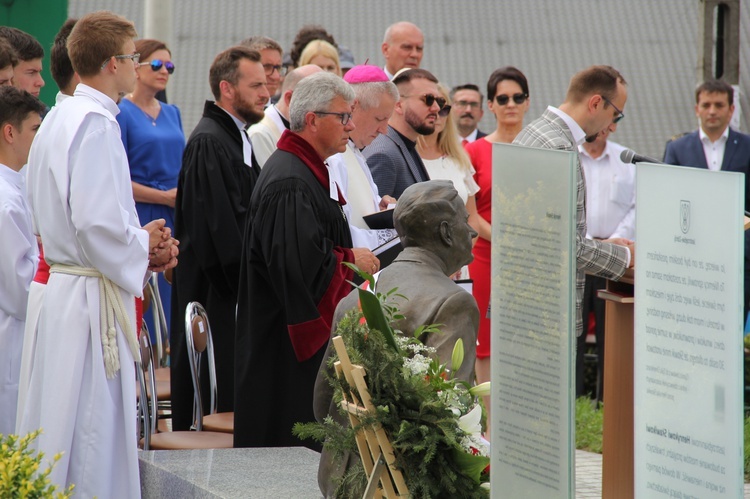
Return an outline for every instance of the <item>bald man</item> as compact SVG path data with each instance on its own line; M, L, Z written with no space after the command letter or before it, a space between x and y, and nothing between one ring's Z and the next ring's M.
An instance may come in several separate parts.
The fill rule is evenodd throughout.
M402 21L389 26L386 30L381 48L385 62L384 70L390 80L400 70L406 67L413 68L419 68L423 57L424 41L424 36L422 30L414 24L406 21Z

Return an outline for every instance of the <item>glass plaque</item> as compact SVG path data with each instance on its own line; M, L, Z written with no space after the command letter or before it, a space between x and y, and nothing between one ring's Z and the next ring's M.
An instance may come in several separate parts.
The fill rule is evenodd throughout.
M641 163L637 165L634 382L635 497L743 497L743 354L742 333L744 176L739 173Z
M503 144L493 144L493 171L491 333L492 392L491 397L491 470L492 496L505 498L552 497L572 497L574 488L574 403L575 273L576 153Z

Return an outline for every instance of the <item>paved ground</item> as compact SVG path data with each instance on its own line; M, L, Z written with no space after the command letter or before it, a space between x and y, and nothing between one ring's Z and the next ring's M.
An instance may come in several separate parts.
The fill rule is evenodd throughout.
M598 454L576 450L576 499L584 499L601 498L602 490L602 456ZM744 499L750 499L750 484L745 484L744 489Z

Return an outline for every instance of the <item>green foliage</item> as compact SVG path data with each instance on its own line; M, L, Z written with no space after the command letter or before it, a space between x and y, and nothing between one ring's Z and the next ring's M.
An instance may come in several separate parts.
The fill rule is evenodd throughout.
M74 485L70 485L66 490L58 492L56 486L52 485L48 477L57 461L61 458L61 454L54 456L52 464L44 470L40 470L43 453L34 451L28 447L40 434L41 429L22 437L15 435L0 435L0 499L33 499L41 498L48 499L62 499L71 497Z
M578 449L601 454L602 450L603 410L596 408L595 402L586 396L576 399L576 448Z
M435 359L431 360L426 375L412 375L405 365L404 355L408 345L395 351L383 332L360 323L361 313L351 312L339 323L337 331L342 336L352 363L364 366L367 382L376 412L376 417L361 420L361 426L380 424L388 435L394 448L398 467L402 472L412 498L456 497L488 497L487 490L481 488L477 469L483 470L490 460L485 457L468 455L461 446L462 440L466 435L457 425L457 418L446 401L445 390L452 390L454 399L465 406L475 401L463 384L447 378L446 368ZM295 434L304 438L311 437L323 442L326 448L336 453L357 452L353 437L357 428L342 427L329 418L322 424L313 423L295 426ZM366 484L366 477L361 468L349 472L338 486L336 497L362 497L361 491ZM347 388L345 381L329 378L335 389L335 400L340 401L343 393ZM411 337L408 342L420 342Z

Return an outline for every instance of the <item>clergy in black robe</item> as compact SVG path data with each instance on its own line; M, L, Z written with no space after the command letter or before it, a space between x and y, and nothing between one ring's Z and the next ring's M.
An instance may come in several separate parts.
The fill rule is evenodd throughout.
M378 262L369 250L358 248L353 250L349 228L341 205L346 202L336 183L331 180L324 158L344 150L353 124L349 119L354 95L348 84L331 73L318 73L302 80L296 88L291 103L291 129L281 136L276 150L265 164L252 197L244 242L238 308L236 343L235 447L308 446L291 434L294 423L314 421L312 402L314 383L329 336L333 313L339 300L349 293L352 273L342 262L377 268Z
M179 178L175 212L175 234L180 236L180 262L173 274L171 349L171 394L173 429L186 431L192 423L194 391L187 353L184 318L187 304L194 300L205 306L211 327L214 345L219 412L232 412L234 405L234 334L242 239L251 197L260 169L252 154L244 129L247 124L259 121L269 96L265 86L265 76L258 52L234 46L218 55L210 70L210 82L217 101L206 101L203 115L187 142ZM204 414L208 414L210 399L208 395L208 375L201 376ZM246 87L254 82L260 83L255 92L248 95ZM205 355L201 372L208 373ZM229 83L233 78L237 85Z

